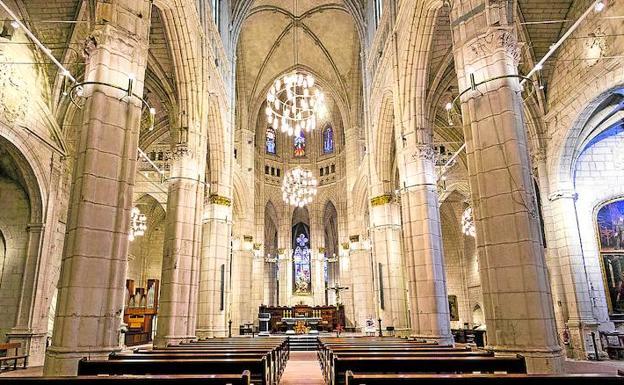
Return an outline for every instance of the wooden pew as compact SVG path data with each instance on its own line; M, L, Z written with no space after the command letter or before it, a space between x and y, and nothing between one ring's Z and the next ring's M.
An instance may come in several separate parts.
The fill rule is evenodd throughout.
M213 339L200 341L196 341L173 345L171 345L164 349L142 350L135 350L136 353L150 352L146 354L158 354L159 352L176 353L187 353L202 354L232 352L238 352L271 353L267 358L271 371L273 382L277 382L281 376L289 357L289 347L287 339L280 339L274 338L268 339L231 338L233 339Z
M584 385L623 385L624 377L615 375L596 374L580 375L537 375L515 374L447 374L434 376L418 374L392 374L354 373L348 370L345 375L345 385L352 385Z
M345 375L348 370L357 373L379 373L380 369L385 373L395 373L399 374L408 373L471 373L475 372L486 373L492 373L499 372L517 374L526 374L526 366L524 358L520 357L396 357L368 357L342 358L338 356L334 359L328 384L335 385L341 385L345 383Z
M389 352L376 352L372 351L362 352L332 352L331 360L329 364L325 365L320 365L325 379L328 380L331 375L334 357L347 358L356 358L360 357L375 358L400 358L423 357L493 357L494 353L493 352L481 350L473 351L462 349L456 350L447 350L435 352L422 352L415 350L411 351Z
M214 373L225 374L236 374L248 370L251 375L251 382L255 384L271 385L266 359L244 358L242 359L196 359L180 360L176 359L156 360L91 360L83 359L79 361L78 370L78 376L93 375L158 375L173 375L182 374L209 375Z
M195 351L179 353L172 353L165 350L159 353L150 354L134 353L119 353L110 355L108 360L122 360L126 361L139 360L147 361L152 360L208 360L227 359L231 360L250 359L264 359L268 366L265 370L268 374L268 384L276 384L281 376L283 369L278 362L271 359L270 352L252 353L244 351L227 351L208 353Z
M457 347L414 344L407 344L398 346L390 344L383 344L378 342L374 342L366 346L358 345L354 346L350 345L333 346L324 345L324 349L318 351L318 355L322 370L325 377L326 381L330 382L331 370L333 363L333 355L341 353L349 354L352 353L384 353L388 354L406 352L413 352L424 353L421 355L434 355L440 352L470 352L469 348L465 346L461 347Z
M12 377L0 378L0 383L4 385L87 385L95 384L100 385L184 385L190 383L204 385L250 385L251 383L249 371L245 371L240 374L223 374L201 375L159 375L155 376L149 375L137 377L138 376L83 376L61 377Z
M3 368L11 368L16 371L19 361L22 360L24 370L27 366L28 362L28 355L19 354L18 352L21 345L19 342L15 342L11 343L0 343L0 350L4 355L0 357L0 372ZM10 354L10 351L14 349L14 354Z

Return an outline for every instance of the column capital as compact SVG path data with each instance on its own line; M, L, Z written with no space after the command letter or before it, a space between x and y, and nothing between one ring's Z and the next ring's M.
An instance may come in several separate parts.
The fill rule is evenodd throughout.
M393 196L390 194L385 194L383 195L377 196L370 199L371 206L373 207L382 206L392 202Z
M547 157L546 152L544 149L539 149L535 151L531 154L531 156L532 162L535 164L540 163L546 160Z
M412 156L411 154L413 160L425 160L435 162L436 156L436 152L434 148L431 144L417 144L412 147Z
M216 194L210 194L207 199L207 203L217 205L230 207L232 204L232 200L229 198Z
M516 35L511 28L490 27L483 33L468 41L467 44L469 51L472 55L467 62L472 63L482 58L491 56L492 55L500 50L504 50L507 55L511 57L517 66L521 57L521 52Z
M187 143L178 143L172 146L171 157L173 161L177 161L192 156L192 153L189 148Z
M556 191L552 193L548 196L548 200L552 202L562 199L571 199L576 201L578 198L578 193L571 189L562 189Z

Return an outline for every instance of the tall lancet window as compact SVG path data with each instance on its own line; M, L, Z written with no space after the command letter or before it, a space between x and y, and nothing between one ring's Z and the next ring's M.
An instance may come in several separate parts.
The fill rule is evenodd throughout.
M305 135L303 131L301 131L299 135L294 136L293 154L295 158L300 157L304 157L306 154L306 140Z
M327 126L323 131L323 153L326 154L330 154L334 152L334 135L333 130L331 126Z
M267 154L276 155L276 134L275 130L271 127L268 127L266 131L266 140L265 145Z
M293 244L294 248L293 257L293 292L296 294L307 294L311 293L311 270L310 251L309 247L310 243L308 227L304 223L299 223L293 227Z

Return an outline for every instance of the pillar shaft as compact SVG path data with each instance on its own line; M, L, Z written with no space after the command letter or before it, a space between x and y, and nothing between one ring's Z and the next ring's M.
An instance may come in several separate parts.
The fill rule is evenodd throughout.
M70 208L60 276L52 346L48 350L45 367L45 375L76 375L77 361L84 356L105 358L109 353L119 350L119 327L123 312L129 223L135 172L142 102L133 97L120 101L120 91L111 87L90 85L84 87L85 103L80 137L76 147L77 152L71 189ZM96 2L96 26L90 38L88 63L85 72L85 80L100 82L126 87L129 73L136 74L134 92L141 96L147 57L147 50L151 2L146 0L138 0L106 6Z
M201 179L203 174L198 165L199 156L195 156L184 143L174 147L170 178L168 182L168 193L165 235L161 281L159 315L154 345L160 347L194 338L197 319L197 300L199 280L199 265L201 220L204 185Z
M355 305L354 308L355 313L354 318L354 323L357 328L364 328L367 319L377 319L375 292L373 285L372 256L370 250L357 249L351 251L349 258L351 267L352 283L350 287Z
M229 199L221 197L214 196L209 198L211 201L205 209L202 237L201 266L197 334L198 338L213 337L222 337L227 335L229 275L230 269L229 263L230 259L231 220L232 212Z
M587 359L587 353L594 353L593 347L587 346L591 339L589 335L592 331L596 332L598 324L593 314L592 301L589 286L576 213L576 194L570 190L553 192L549 197L553 222L557 224L558 228L556 232L554 245L552 245L556 250L561 275L560 280L565 297L565 304L567 316L566 323L569 332L573 358L580 359Z
M403 228L405 243L404 249L409 286L410 314L412 331L416 336L445 343L452 343L453 339L451 335L449 309L442 246L441 231L433 148L429 145L417 145L405 149L402 153L403 166L401 170L401 200Z
M373 243L373 252L375 263L373 267L376 278L376 289L378 301L384 300L379 303L380 313L382 320L382 327L393 326L398 330L403 330L407 328L407 306L402 248L400 210L399 205L393 202L380 201L378 205L375 199L371 209L371 231Z
M504 77L479 86L463 95L461 101L468 168L476 230L476 238L489 344L496 352L521 353L526 357L529 372L563 372L563 361L557 339L552 300L540 238L534 191L527 148L526 130L523 117L521 88L516 77ZM501 76L516 76L519 52L513 25L513 7L507 7L507 2L493 2L487 4L484 11L477 11L483 3L468 1L455 3L452 15L455 60L460 90L470 88L472 75L475 83Z

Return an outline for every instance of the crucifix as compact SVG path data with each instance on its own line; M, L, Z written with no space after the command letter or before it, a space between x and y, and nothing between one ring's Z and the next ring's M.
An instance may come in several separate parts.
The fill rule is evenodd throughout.
M349 288L345 286L340 286L339 282L334 285L336 286L331 287L327 287L326 290L332 290L335 292L336 296L336 305L337 307L341 305L340 292L345 291L343 290L348 290Z

